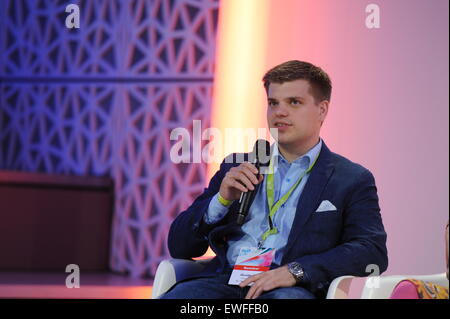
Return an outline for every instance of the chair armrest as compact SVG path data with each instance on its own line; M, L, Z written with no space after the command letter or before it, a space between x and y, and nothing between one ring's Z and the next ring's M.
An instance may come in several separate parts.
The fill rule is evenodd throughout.
M169 290L175 283L184 279L194 274L198 273L204 268L206 263L210 261L210 259L202 260L197 260L197 261L185 259L171 259L167 260L163 260L158 267L155 275L154 282L152 290L152 297L154 300Z
M439 273L441 274L423 275L401 275L391 276L369 277L366 281L363 290L361 298L364 299L388 299L396 285L401 281L407 279L413 279L425 281L429 282L443 286L447 288L449 287L449 282L446 277L446 273Z
M348 299L349 297L350 286L352 281L355 277L353 276L340 276L342 277L335 278L331 283L327 293L327 299Z

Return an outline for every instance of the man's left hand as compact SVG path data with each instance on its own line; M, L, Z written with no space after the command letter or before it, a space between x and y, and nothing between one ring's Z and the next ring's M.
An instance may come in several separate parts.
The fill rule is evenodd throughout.
M246 286L251 283L253 283L247 294L245 298L248 299L255 299L259 297L263 292L282 287L291 287L295 285L296 281L293 275L289 272L287 264L283 266L272 270L271 270L254 275L248 278L242 282L239 286L242 288Z

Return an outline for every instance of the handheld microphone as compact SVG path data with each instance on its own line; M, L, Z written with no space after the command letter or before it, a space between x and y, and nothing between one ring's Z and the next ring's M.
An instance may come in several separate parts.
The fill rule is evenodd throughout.
M259 176L260 167L269 165L270 157L270 143L266 140L262 139L258 139L254 146L253 151L250 155L250 162L255 165L258 171L257 177L259 181ZM249 190L246 192L242 192L239 201L239 208L237 218L237 224L241 226L244 222L248 214L251 205L257 192L259 184L256 184L254 190Z

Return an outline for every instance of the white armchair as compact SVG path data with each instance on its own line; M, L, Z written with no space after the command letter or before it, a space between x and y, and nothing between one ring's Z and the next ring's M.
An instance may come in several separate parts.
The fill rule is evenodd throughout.
M152 298L156 299L171 288L175 283L193 274L200 272L205 266L210 259L198 260L194 261L185 259L169 259L161 262L158 267L155 277L152 293ZM360 299L385 299L389 298L395 286L402 280L410 278L431 282L449 288L449 282L445 273L430 275L408 275L386 276L378 276L368 277L365 282ZM353 279L358 277L350 276L341 276L332 281L328 290L326 299L345 299L349 298L350 287Z
M408 278L426 281L449 288L449 281L447 277L448 269L449 243L449 225L447 222L445 235L446 245L446 252L447 272L430 275L408 275L386 276L375 276L367 277L361 295L361 299L388 299L396 285L401 281ZM163 260L159 265L156 273L152 293L152 298L157 298L167 291L178 281L182 280L190 275L200 272L205 266L210 259L199 260L195 261L180 259ZM326 299L345 299L349 298L350 285L355 276L341 276L332 281L328 290Z
M167 291L177 282L182 280L190 275L200 272L205 266L205 264L211 259L197 260L196 261L183 259L169 259L161 262L158 267L155 275L154 284L152 290L152 298L156 299ZM327 299L344 299L348 298L351 281L354 277L352 276L343 276L333 280L329 288L327 295Z
M152 299L156 299L160 296L166 292L177 282L182 280L192 274L198 273L205 267L205 263L206 263L211 259L199 260L195 261L187 259L167 259L169 260L164 260L159 264L155 275L154 282L152 290Z

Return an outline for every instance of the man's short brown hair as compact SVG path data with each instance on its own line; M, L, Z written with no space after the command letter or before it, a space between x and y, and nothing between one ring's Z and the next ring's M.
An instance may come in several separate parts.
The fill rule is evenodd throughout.
M268 71L263 77L264 85L267 93L268 91L270 83L276 83L280 84L286 82L302 79L307 80L311 87L311 92L317 104L324 100L330 101L332 88L332 84L328 74L319 67L307 62L295 60L291 60L276 66Z

